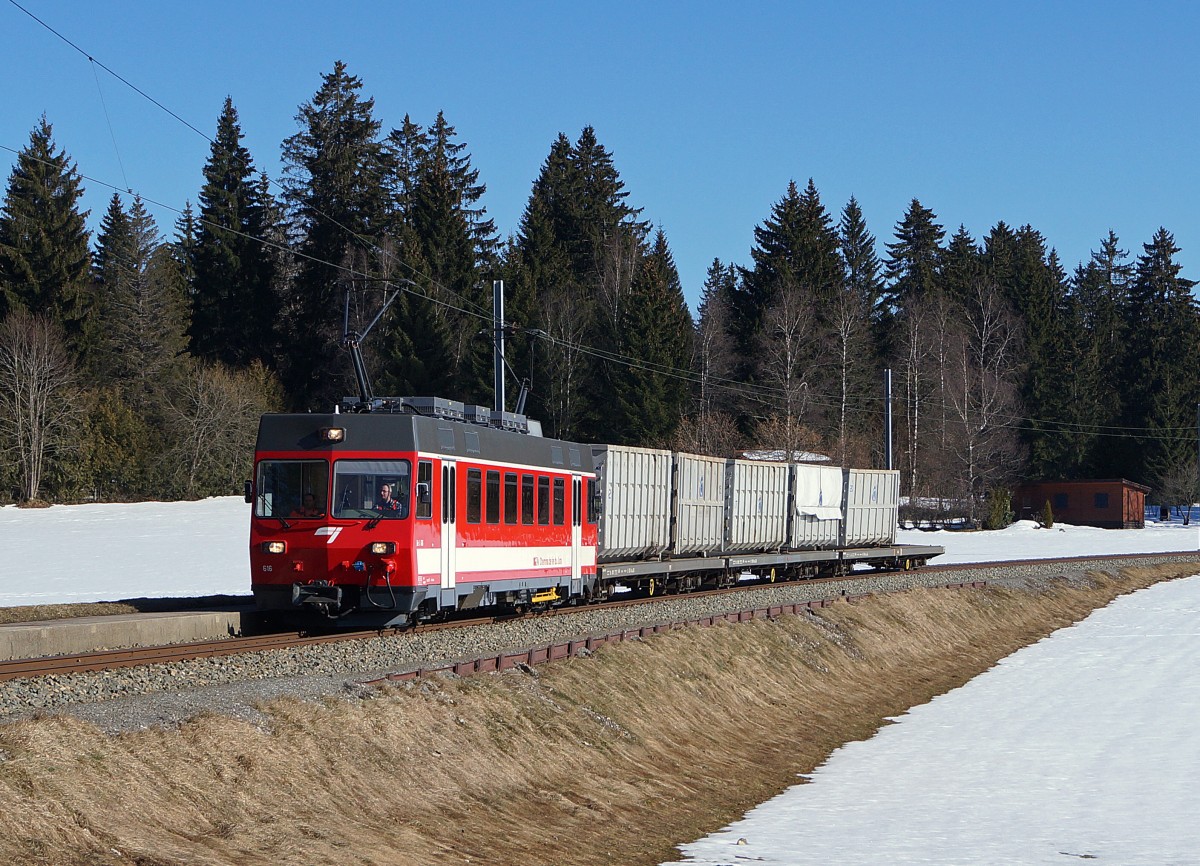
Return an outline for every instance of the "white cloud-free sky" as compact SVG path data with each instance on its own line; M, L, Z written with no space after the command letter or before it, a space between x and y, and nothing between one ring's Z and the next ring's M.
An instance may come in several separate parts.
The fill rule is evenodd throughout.
M1135 257L1161 225L1175 233L1186 278L1200 279L1200 231L1193 204L1200 195L1200 163L1194 158L1200 55L1195 50L1200 14L1193 2L1015 1L1000 4L855 0L833 4L752 2L473 3L291 0L91 3L0 1L0 51L9 74L0 126L0 167L5 175L43 112L54 127L56 140L87 176L85 204L95 228L115 188L140 192L167 233L187 200L195 202L222 101L233 98L255 165L279 179L281 142L298 130L294 117L340 58L360 78L386 133L409 116L426 126L443 110L489 189L482 202L503 237L516 231L537 174L559 132L574 140L588 124L613 155L634 206L667 234L693 310L711 260L749 265L753 234L792 181L813 179L835 221L851 195L858 199L882 256L912 197L933 210L950 235L962 223L978 240L998 221L1040 229L1070 272L1113 229ZM158 107L105 70L120 76L165 107Z

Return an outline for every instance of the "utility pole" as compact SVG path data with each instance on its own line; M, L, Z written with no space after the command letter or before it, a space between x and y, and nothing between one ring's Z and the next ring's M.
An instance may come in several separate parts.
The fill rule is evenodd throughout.
M892 404L892 370L888 367L884 372L884 407L885 411L884 436L885 469L893 470L893 427Z
M504 325L503 280L493 280L493 324L494 346L494 410L501 412L505 411L504 355L505 351L504 340Z

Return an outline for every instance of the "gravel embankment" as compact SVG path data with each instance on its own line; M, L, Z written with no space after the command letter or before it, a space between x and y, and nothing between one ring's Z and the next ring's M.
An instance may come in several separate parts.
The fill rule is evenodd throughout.
M1195 562L1195 555L1131 560L1107 560L1089 565L1006 564L988 568L927 573L870 573L842 585L793 583L764 586L743 594L709 597L670 596L642 605L614 608L585 608L569 615L520 620L472 628L387 636L306 647L83 674L29 678L0 684L0 723L47 713L69 713L111 732L179 723L202 712L218 712L254 721L260 717L255 707L273 698L289 696L308 700L340 695L353 698L370 692L360 681L454 660L466 659L667 621L693 619L745 609L816 600L830 596L855 595L982 580L1018 587L1057 578L1081 579L1089 569L1115 572L1123 566Z

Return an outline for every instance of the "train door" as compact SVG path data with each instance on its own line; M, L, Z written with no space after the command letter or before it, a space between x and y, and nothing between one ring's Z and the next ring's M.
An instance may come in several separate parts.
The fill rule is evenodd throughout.
M574 476L572 480L572 510L571 533L571 595L577 595L582 592L581 573L582 508L582 500L581 489L582 479L578 476Z
M442 607L457 607L456 576L456 466L454 461L442 461L441 520L440 546L441 578L440 603Z

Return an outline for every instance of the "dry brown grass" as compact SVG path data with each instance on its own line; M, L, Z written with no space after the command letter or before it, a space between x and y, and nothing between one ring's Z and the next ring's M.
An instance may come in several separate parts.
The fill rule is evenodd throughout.
M1195 568L1133 569L1085 587L1063 583L1045 592L924 590L837 605L810 616L674 632L528 672L422 682L360 702L334 700L318 705L283 700L268 707L268 729L212 715L178 729L108 736L75 719L49 718L0 727L0 853L13 863L94 864L427 864L438 863L551 864L656 863L673 856L673 844L710 832L796 781L844 741L867 737L889 717L961 684L1018 648L1078 619L1120 594Z

